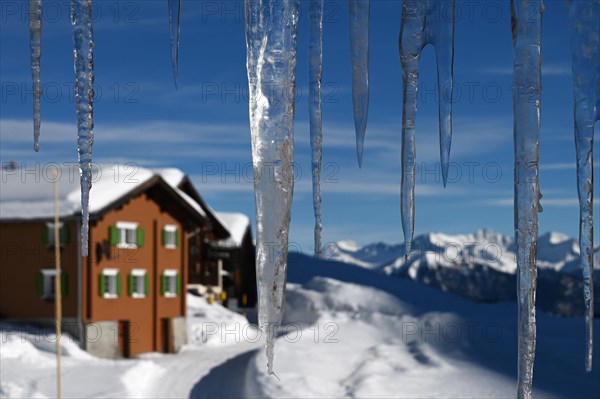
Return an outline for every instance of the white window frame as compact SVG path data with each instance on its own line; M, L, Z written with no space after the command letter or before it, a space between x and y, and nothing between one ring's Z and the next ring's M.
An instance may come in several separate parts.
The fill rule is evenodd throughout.
M117 276L119 274L119 270L115 268L106 268L101 271L104 276L107 287L110 287L109 278L114 279L114 293L107 289L106 289L104 295L103 293L103 298L110 299L118 299Z
M165 248L170 249L176 249L177 247L177 229L178 231L177 225L170 224L166 224L168 225L165 225L163 230L167 233L166 238L168 239L164 241L170 241L170 238L172 238L173 243L169 242L165 242Z
M118 229L119 235L119 241L116 246L120 248L137 249L137 230L140 224L133 222L118 221L116 224L116 228ZM134 238L133 242L127 242L127 230L133 230Z
M43 282L42 299L47 300L55 300L56 294L54 291L55 287L56 269L40 269L43 277Z
M165 289L164 296L170 298L177 297L177 280L178 270L174 269L167 269L163 271L163 274L166 278L166 285ZM173 280L172 287L170 283L169 285L169 280ZM173 288L173 290L169 289Z
M146 298L145 287L145 281L147 272L146 269L134 269L131 271L131 275L134 276L134 286L135 288L132 293L132 298ZM139 281L141 279L141 293L137 290L140 288Z
M48 232L47 246L51 247L57 244L56 237L54 237L55 233L55 223L51 222L47 222L46 225ZM59 233L58 244L62 246L62 243L60 237L61 231L63 227L64 224L61 222L59 222Z

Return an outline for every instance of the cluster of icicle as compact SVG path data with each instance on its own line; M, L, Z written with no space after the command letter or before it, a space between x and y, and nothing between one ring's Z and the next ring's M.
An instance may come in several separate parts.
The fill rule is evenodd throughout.
M453 77L455 4L454 0L427 0L423 1L404 1L403 5L399 43L403 82L402 152L401 159L402 164L401 195L401 216L405 242L406 258L410 254L414 231L415 200L414 196L415 184L415 161L416 157L415 136L415 124L417 109L417 97L420 55L424 47L430 44L434 46L436 54L439 98L439 128L440 154L443 183L446 186L452 135L452 111ZM441 9L452 12L447 15L432 17L432 13L438 13Z
M299 0L245 0L245 16L253 163L255 174L255 191L257 230L257 268L259 295L259 324L267 333L267 372L273 375L273 353L275 334L282 320L287 272L288 237L293 189L293 170L294 96L286 92L290 87L295 91L296 48L299 8ZM515 232L518 268L518 397L531 398L536 336L535 310L537 238L541 196L538 181L538 152L541 112L541 28L543 8L542 0L511 0L511 16L514 51L513 92L515 177ZM414 227L415 150L415 126L420 53L430 43L436 50L439 99L439 130L441 167L444 186L446 186L452 135L452 112L455 0L404 0L399 43L403 84L401 212L407 257L410 251ZM574 113L580 219L580 244L586 313L586 370L592 369L593 305L593 124L600 119L600 0L567 0L571 46L575 108ZM82 256L88 253L88 214L93 138L93 37L91 0L71 0L71 20L73 29L77 135L81 179L82 223L81 232ZM321 87L323 43L323 0L309 0L309 104L315 231L315 256L321 256L320 174L322 151ZM369 103L369 36L370 0L349 0L352 73L352 93L358 162L361 166ZM34 150L39 151L41 83L40 79L42 0L29 0L29 24L34 103ZM169 27L172 66L176 88L178 84L178 58L180 34L181 0L168 0ZM445 10L445 18L427 18L441 9Z
M544 5L542 0L511 0L511 19L514 53L513 90L515 168L514 185L515 239L517 247L518 281L518 398L531 398L536 340L535 304L537 269L536 263L538 230L538 212L542 212L538 173L538 153L541 115L541 69L542 55L541 28ZM582 268L586 327L586 346L585 367L588 372L592 370L593 326L594 307L593 288L593 146L594 125L600 118L600 0L567 0L572 60L572 70L574 93L574 116L577 170L577 183L580 207L580 223L579 242Z
M250 119L253 161L255 172L255 192L257 231L257 268L259 295L259 325L265 330L267 338L267 373L273 374L273 354L275 334L282 320L287 269L288 236L293 188L293 136L294 102L287 100L295 96L283 96L282 90L292 87L295 92L296 39L299 4L297 0L272 1L268 0L245 0L245 9L248 78L250 91ZM321 92L323 41L323 0L310 0L309 5L309 105L313 200L315 220L314 239L315 256L320 259L322 247L321 236L322 226L320 206L320 181L322 150L322 117ZM368 81L368 42L370 1L366 0L350 0L352 74L353 78L353 99L358 161L362 164L362 152L367 119L369 94Z

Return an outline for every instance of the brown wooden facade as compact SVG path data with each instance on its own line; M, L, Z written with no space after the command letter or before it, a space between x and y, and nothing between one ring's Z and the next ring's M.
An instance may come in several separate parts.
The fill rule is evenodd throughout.
M188 205L161 179L157 177L110 205L105 211L90 215L89 256L79 257L79 220L75 215L68 220L64 220L62 228L65 232L61 246L62 268L67 289L63 291L63 316L66 321L76 321L85 327L104 321L116 321L114 334L119 336L119 347L124 357L151 351L170 352L174 351L171 319L186 317L186 293L188 262L188 245L187 234L206 225L207 221ZM39 285L41 273L54 268L54 246L46 244L43 239L50 220L20 221L3 221L0 225L0 240L2 247L2 264L0 268L0 318L32 322L52 320L54 313L54 300L42 297ZM136 244L121 244L111 239L111 232L120 222L136 226ZM167 225L178 233L178 241L173 245L165 245L163 231ZM143 294L132 292L133 273L144 276ZM114 296L103 287L108 278L118 285ZM166 281L172 284L173 278L176 286L172 293L165 287ZM107 270L116 277L106 277Z

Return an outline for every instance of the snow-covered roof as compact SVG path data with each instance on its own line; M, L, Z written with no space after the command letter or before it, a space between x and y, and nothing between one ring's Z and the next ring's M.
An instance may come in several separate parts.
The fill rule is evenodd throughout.
M248 216L240 213L216 212L206 204L200 204L196 200L179 188L187 176L177 168L149 169L128 164L112 164L110 165L100 165L94 169L89 204L89 213L93 214L101 211L111 204L155 177L159 177L164 181L188 204L199 214L205 218L208 214L229 233L229 237L220 241L221 246L236 247L240 246L250 223ZM34 169L1 170L0 189L0 219L9 220L51 219L54 213L53 202L53 167L41 167ZM77 167L70 166L59 169L59 214L61 218L78 215L81 211L81 200L79 174Z
M203 216L206 216L206 213L204 209L192 198L187 194L175 186L172 186L175 191L193 208L200 214Z
M161 168L157 169L152 169L153 172L159 175L172 187L178 187L185 177L185 173L179 169L175 168Z
M220 245L231 247L237 247L241 246L243 240L247 230L250 225L250 221L248 217L242 213L224 212L215 212L216 217L220 221L230 234L229 238L219 241Z
M53 167L40 167L36 169L30 169L2 170L0 182L0 219L43 219L53 217ZM205 217L205 213L198 203L176 187L182 181L185 175L182 171L173 168L153 170L126 164L112 165L101 165L94 169L89 204L89 213L93 214L101 211L114 202L142 185L154 177L159 176L174 189L176 193L201 215ZM59 213L61 217L65 217L75 215L81 212L81 200L79 174L77 168L71 166L59 168Z

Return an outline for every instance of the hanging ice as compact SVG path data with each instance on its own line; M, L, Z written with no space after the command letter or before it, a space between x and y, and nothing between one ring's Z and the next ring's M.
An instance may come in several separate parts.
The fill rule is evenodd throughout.
M40 100L42 91L41 87L40 74L41 44L42 14L42 0L29 0L28 9L31 60L31 65L33 88L33 107L34 111L33 115L34 121L34 150L39 152L39 140L41 123L40 106Z
M311 0L309 8L309 97L310 129L312 172L313 194L313 203L315 219L314 240L314 250L316 258L320 258L322 249L321 236L322 227L321 210L320 178L321 172L322 146L322 125L321 102L322 58L323 14L323 0Z
M400 58L403 75L403 98L402 143L401 213L405 245L406 257L410 253L414 229L414 212L415 162L416 153L415 142L415 123L417 108L417 98L420 55L425 45L432 44L436 50L439 103L439 130L441 167L444 186L446 185L452 134L452 112L455 0L437 0L415 1L405 0L403 4L400 38Z
M370 12L370 0L349 0L350 22L351 59L352 67L352 92L353 108L356 136L357 154L359 166L362 166L363 147L368 115L369 101L369 79L368 75L369 63L369 34Z
M250 97L249 106L254 176L257 234L257 255L256 262L258 282L259 325L267 337L267 374L273 374L273 355L275 334L282 320L287 272L288 237L293 190L293 149L294 115L297 26L299 7L299 0L245 0L245 14L248 76Z
M93 86L94 81L93 62L93 49L92 4L91 0L71 0L71 21L73 30L76 110L78 135L77 140L80 171L82 213L81 236L81 248L82 256L88 256L88 234L89 216L88 212L89 194L92 185L91 178L92 147L94 139L93 128L93 99L94 95Z
M178 57L180 38L180 27L181 5L181 0L168 0L169 23L170 41L171 60L174 78L175 86L177 89L178 85Z
M586 329L586 351L585 366L587 371L591 371L592 367L594 303L593 282L593 149L594 127L595 121L600 120L600 0L568 0L570 38L571 42L573 80L574 88L574 102L575 138L577 158L577 175L580 210L580 222L579 241L583 274Z
M536 319L535 310L537 267L536 263L538 230L538 218L540 194L538 180L538 149L540 126L541 98L541 27L543 7L542 0L511 0L511 16L514 53L513 80L514 144L515 157L514 178L514 209L515 237L518 273L517 285L518 307L518 398L531 398L536 341Z

